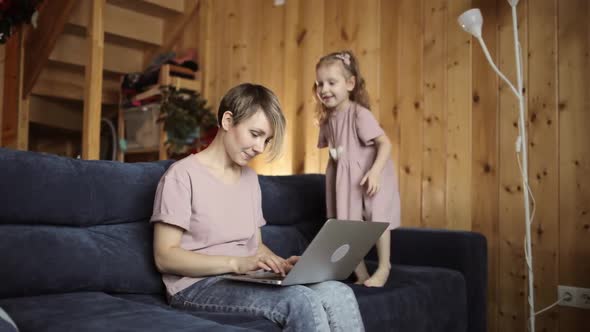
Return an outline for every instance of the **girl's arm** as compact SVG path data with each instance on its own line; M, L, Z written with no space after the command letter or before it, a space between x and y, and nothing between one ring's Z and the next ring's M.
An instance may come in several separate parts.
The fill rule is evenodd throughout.
M365 175L361 181L360 185L363 186L367 182L367 193L371 196L375 194L379 189L379 179L383 169L387 162L390 157L391 149L391 145L390 141L387 136L384 134L374 139L377 151L375 159L370 169Z
M234 272L235 273L244 273L262 268L268 270L272 269L276 272L280 271L268 257L258 255L245 257L223 256L218 256L201 254L186 250L180 247L181 238L184 231L181 228L160 222L154 225L154 256L156 267L161 273L172 274L190 277L202 277Z

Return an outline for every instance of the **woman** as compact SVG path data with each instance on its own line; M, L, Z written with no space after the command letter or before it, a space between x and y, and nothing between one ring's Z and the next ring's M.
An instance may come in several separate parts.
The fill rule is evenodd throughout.
M174 163L161 179L157 189L151 221L155 223L154 230L154 255L157 268L162 273L170 305L187 310L202 311L235 312L263 317L277 323L286 330L299 331L360 331L364 329L355 296L349 287L339 282L331 281L305 286L275 287L229 281L218 277L226 273L244 273L260 269L270 270L285 275L297 260L297 256L284 259L276 255L261 242L260 227L266 223L262 214L260 188L256 173L246 164L268 147L271 159L279 155L285 131L285 120L276 96L268 89L259 85L241 84L228 91L221 101L218 112L219 131L211 144L204 150Z

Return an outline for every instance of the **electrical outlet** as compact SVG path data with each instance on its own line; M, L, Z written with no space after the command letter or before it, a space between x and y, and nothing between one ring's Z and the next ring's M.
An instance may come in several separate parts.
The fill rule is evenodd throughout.
M578 287L577 292L575 299L575 306L579 308L588 309L590 309L590 289L586 288L579 288Z
M590 309L590 288L583 288L568 286L558 285L558 298L561 299L560 305L585 309Z
M562 299L559 305L564 306L576 307L575 302L576 297L577 293L575 287L559 285L558 288L558 299Z

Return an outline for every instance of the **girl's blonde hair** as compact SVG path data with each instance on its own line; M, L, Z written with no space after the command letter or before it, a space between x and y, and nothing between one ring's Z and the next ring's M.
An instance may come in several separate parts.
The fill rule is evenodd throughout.
M217 116L218 122L218 126L221 126L223 115L226 111L232 112L232 124L236 125L252 116L259 110L263 112L269 121L274 132L273 139L269 142L268 153L268 160L271 161L275 159L281 154L282 146L284 140L286 125L286 121L281 109L279 101L276 95L269 89L261 85L247 83L243 83L232 88L225 94L220 103Z
M355 77L355 85L353 89L349 94L349 99L370 110L370 103L365 81L360 72L359 65L357 60L352 51L348 50L331 53L322 57L316 65L316 72L320 67L335 64L340 64L344 70L346 80ZM317 97L317 85L314 83L312 90L317 103L316 112L316 118L321 125L326 119L329 111L326 108Z

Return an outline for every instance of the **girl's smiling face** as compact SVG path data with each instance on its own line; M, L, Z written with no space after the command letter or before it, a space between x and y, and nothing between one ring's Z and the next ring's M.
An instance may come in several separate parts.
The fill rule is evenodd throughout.
M327 64L319 67L316 72L316 93L318 98L325 107L330 110L343 110L348 106L349 98L349 94L354 88L355 84L355 80L354 76L346 77L345 73L347 74L342 64L337 62L335 63Z

